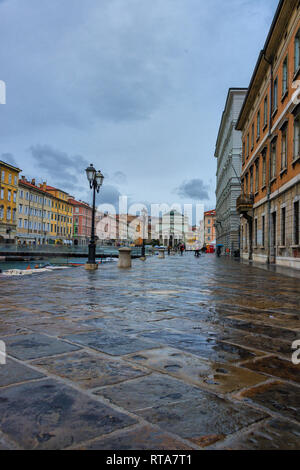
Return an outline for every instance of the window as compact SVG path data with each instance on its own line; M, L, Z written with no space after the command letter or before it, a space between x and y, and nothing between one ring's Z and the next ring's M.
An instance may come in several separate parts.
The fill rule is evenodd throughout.
M278 105L278 78L277 76L274 82L273 89L273 112L277 111Z
M21 204L19 204L19 213L22 214L23 210L23 205Z
M29 192L26 192L26 196L25 194L26 200L29 200Z
M281 242L282 246L285 246L286 242L286 209L285 207L281 209Z
M294 204L294 243L295 245L299 245L299 201L296 201Z
M24 228L27 229L28 227L28 221L26 218L24 221Z
M7 198L10 203L11 200L11 190L8 190L8 193Z
M17 176L14 176L14 183L16 187L18 183Z
M15 191L13 194L13 202L16 202L16 198L17 194Z
M264 248L265 244L265 217L263 214L262 219L262 245Z
M288 90L288 57L286 57L283 63L283 67L282 90L282 97L283 95L284 97Z
M20 190L20 198L22 198L23 200L24 194L23 190Z
M208 222L208 224L209 226L211 222L209 218L207 224Z
M295 118L294 123L294 159L298 158L298 157L300 154L300 117L299 115Z
M249 194L248 189L248 172L245 178L245 190L247 196Z
M9 178L8 179L10 185L12 182L12 176L13 175L9 174Z
M254 146L254 122L252 125L251 140L251 150L253 150Z
M283 170L287 168L287 127L286 127L282 130L281 141L281 170Z
M243 142L243 150L242 157L243 157L242 160L243 165L245 162L245 142Z
M250 139L249 134L248 132L247 137L247 154L246 152L247 159L249 156L249 137Z
M258 222L256 217L255 222L255 246L259 245L258 244Z
M255 163L255 192L257 193L259 190L259 159L257 159Z
M18 228L22 228L23 226L23 220L20 218L19 217L18 224Z
M4 190L5 189L1 188L0 195L1 199L4 199Z
M0 219L3 219L4 217L4 206L0 206Z
M266 96L264 100L264 127L268 126L267 125L268 119L268 96Z
M253 165L250 170L250 194L253 194L254 190L253 192Z
M294 51L294 70L295 74L297 73L300 67L300 28L297 33L295 38Z
M276 140L274 140L271 145L271 179L272 179L276 178L276 174L277 156L277 144Z
M4 183L5 180L5 172L6 171L2 170L2 174L1 178Z
M10 221L11 219L11 208L8 207L7 210L7 218L6 216L7 221Z
M260 111L258 111L257 118L257 139L261 138L260 137Z

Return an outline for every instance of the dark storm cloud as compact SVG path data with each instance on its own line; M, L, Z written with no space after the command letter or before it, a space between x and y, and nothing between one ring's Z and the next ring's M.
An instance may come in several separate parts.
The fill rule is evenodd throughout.
M209 188L201 179L191 179L191 180L183 182L180 186L180 187L176 189L176 193L183 198L185 198L202 201L207 200L209 200L209 196L208 192Z
M97 197L98 204L111 204L115 206L117 210L118 208L119 202L119 198L121 194L118 189L114 186L109 184L104 184L101 189L99 194Z
M4 161L5 162L17 167L18 165L14 157L11 153L2 153L0 160ZM0 0L0 4L1 2L1 0Z
M50 177L57 181L62 181L66 184L69 182L74 185L78 180L78 174L84 174L85 169L89 164L88 160L79 155L71 156L62 151L55 149L48 145L37 145L29 147L31 154L35 162L39 168L45 170Z
M74 196L89 201L91 200L91 191L89 191L85 171L86 167L89 166L89 161L81 155L76 155L72 156L61 150L55 149L48 145L36 145L29 148L30 152L39 169L43 171L43 178L47 180L48 184L59 187L59 188L68 192ZM120 191L114 186L107 183L107 178L105 178L104 183L97 198L97 203L101 204L103 203L117 205L119 201ZM114 175L126 177L123 173L116 171Z

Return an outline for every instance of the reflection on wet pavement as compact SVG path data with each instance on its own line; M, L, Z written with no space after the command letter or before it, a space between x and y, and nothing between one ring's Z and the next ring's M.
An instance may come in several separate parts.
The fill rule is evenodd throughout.
M273 449L299 449L299 400L300 366L292 364L292 342L300 338L300 279L263 270L234 261L207 255L199 259L187 254L160 260L154 257L144 263L134 259L132 270L119 271L116 265L104 265L94 274L79 268L20 278L0 278L0 338L6 343L8 358L6 365L0 365L0 448L51 449L77 448L92 449L162 449L173 450L194 448Z

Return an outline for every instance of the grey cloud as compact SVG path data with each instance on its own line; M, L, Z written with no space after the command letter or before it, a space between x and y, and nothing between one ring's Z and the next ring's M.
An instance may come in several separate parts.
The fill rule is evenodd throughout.
M181 186L177 188L176 193L183 198L189 198L195 200L203 201L205 200L209 200L209 196L208 192L209 188L201 179L191 179L191 180L183 182Z
M79 155L70 156L65 152L55 149L48 145L34 145L36 146L31 146L29 150L35 162L40 169L45 170L50 177L57 181L64 181L66 186L68 182L74 189L74 183L79 182L78 174L82 176L85 172L85 169L89 164L88 160Z
M112 180L116 182L116 183L123 184L127 183L127 178L125 174L121 171L116 171L113 175Z
M118 210L119 204L119 198L121 194L117 188L115 186L111 185L106 185L104 184L100 190L100 192L98 196L97 195L97 200L98 204L111 204L115 206L116 210Z
M0 158L3 161L17 167L18 165L14 157L11 153L2 153L1 157ZM0 4L1 2L1 0L0 0Z

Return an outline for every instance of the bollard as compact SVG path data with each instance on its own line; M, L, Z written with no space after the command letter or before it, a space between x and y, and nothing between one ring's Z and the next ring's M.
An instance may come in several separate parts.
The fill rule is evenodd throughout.
M119 260L118 267L123 269L124 268L130 268L131 266L131 249L127 247L122 247L124 248L119 248Z
M159 259L165 259L165 249L163 248L159 248Z
M89 271L94 271L98 269L98 264L96 263L86 263L85 265L85 269Z

